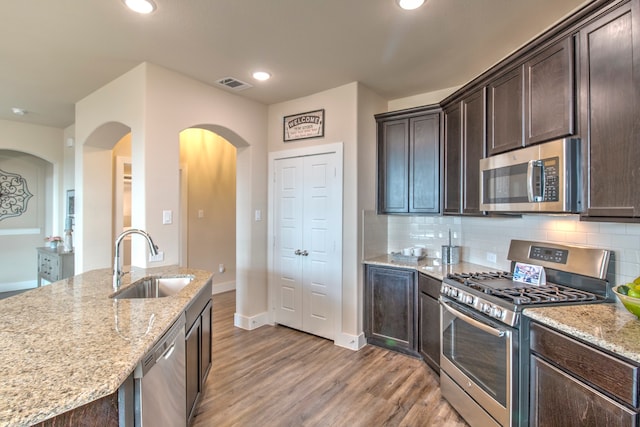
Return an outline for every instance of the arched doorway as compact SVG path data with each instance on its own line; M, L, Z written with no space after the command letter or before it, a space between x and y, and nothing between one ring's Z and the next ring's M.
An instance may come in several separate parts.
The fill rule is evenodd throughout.
M32 288L36 286L37 268L36 248L45 245L44 237L53 234L54 224L53 219L54 215L53 164L39 157L23 152L2 149L0 153L0 269L0 292L4 292ZM28 196L20 196L25 190Z
M235 146L217 133L200 127L185 129L180 133L181 227L180 237L181 247L181 265L215 272L213 283L215 293L235 289L236 265L236 161L237 151Z

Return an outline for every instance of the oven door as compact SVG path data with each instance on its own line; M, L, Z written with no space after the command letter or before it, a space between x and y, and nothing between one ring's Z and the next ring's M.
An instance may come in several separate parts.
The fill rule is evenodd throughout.
M452 379L456 386L443 386L443 395L467 420L472 425L479 420L484 419L483 425L493 425L487 417L487 414L501 426L509 426L515 424L512 420L517 419L517 400L515 394L518 389L517 378L518 366L518 330L509 327L445 297L440 296L442 340L441 345L441 371L445 373L444 380Z

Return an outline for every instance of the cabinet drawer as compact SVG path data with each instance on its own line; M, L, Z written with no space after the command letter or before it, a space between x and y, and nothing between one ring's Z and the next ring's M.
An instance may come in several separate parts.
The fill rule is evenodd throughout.
M565 336L537 323L531 323L531 350L550 360L562 368L576 375L589 383L618 398L636 408L638 407L638 367L626 362Z
M419 284L419 291L428 295L435 299L439 298L442 282L427 275L420 273L418 282Z
M530 426L601 426L636 427L638 416L636 412L606 396L569 374L535 356L531 356L531 366L532 384L530 406Z
M199 293L192 301L189 305L186 310L186 329L189 330L192 326L196 320L198 320L202 312L210 301L212 293L212 282L210 279L208 282Z
M42 277L49 281L55 281L59 279L59 261L57 257L52 257L45 255L41 255L39 261L38 269Z

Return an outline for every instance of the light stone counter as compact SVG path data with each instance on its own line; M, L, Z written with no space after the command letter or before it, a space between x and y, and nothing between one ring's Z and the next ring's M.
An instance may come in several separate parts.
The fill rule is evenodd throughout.
M635 316L627 311L619 301L615 303L590 304L570 306L533 308L525 309L523 313L530 318L598 347L619 355L638 363L640 363L640 320Z
M438 280L443 280L446 275L450 273L458 273L481 272L495 271L497 269L466 262L460 262L457 264L445 265L441 265L440 259L434 258L425 258L416 263L412 262L395 261L391 255L380 256L364 260L364 264L380 265L384 266L414 269L419 272L424 273Z
M141 358L173 323L212 276L210 272L172 266L135 270L123 278L123 288L133 282L146 276L194 275L195 279L176 295L157 299L141 299L115 300L108 297L113 294L111 269L105 269L92 271L20 294L0 301L0 426L27 426L47 419L114 393L129 375Z

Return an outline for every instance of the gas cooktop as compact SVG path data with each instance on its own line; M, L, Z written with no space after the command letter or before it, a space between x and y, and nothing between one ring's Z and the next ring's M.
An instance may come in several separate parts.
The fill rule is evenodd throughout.
M557 302L585 302L605 299L592 293L556 284L532 285L513 281L513 275L508 272L497 271L493 272L459 273L449 274L446 278L457 282L466 288L474 289L483 293L503 299L515 305L547 304Z

